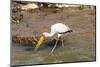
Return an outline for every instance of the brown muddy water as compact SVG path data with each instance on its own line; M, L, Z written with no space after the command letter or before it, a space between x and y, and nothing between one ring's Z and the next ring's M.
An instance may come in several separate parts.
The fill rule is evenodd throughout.
M37 9L32 11L31 12L27 10L28 11L23 11L15 13L12 14L15 15L21 14L23 15L23 19L21 23L19 24L15 24L11 23L11 34L12 36L18 34L16 35L25 36L34 36L33 33L33 32L37 32L41 33L45 31L49 32L50 30L50 26L55 23L61 22L69 26L73 31L74 32L66 34L63 36L64 42L64 47L62 47L59 43L59 46L55 49L54 54L50 54L50 52L52 48L52 46L48 46L47 42L46 42L42 45L38 51L35 51L34 49L34 45L30 44L24 45L26 44L13 43L12 41L11 48L11 65L19 65L36 64L42 64L53 63L70 62L87 61L94 61L96 60L95 51L96 50L95 47L96 46L95 41L95 21L95 9L85 9L81 10L72 8L67 8L59 9L59 11L57 7L57 11L55 14L55 9L48 8L41 11Z

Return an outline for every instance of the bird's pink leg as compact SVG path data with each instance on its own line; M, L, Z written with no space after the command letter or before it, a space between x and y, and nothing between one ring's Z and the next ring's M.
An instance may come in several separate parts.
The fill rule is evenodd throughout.
M58 40L56 38L56 42L52 50L51 51L51 55L57 46Z
M61 40L62 44L62 47L64 47L64 43L62 38Z
M62 46L63 47L64 47L64 43L62 37L59 37L59 40L61 40Z

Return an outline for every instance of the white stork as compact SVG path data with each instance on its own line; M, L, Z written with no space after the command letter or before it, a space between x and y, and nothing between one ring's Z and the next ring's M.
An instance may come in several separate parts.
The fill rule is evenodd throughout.
M51 37L56 34L57 34L57 39L55 44L51 52L52 54L57 45L58 40L60 39L62 43L62 47L63 45L64 47L63 40L61 37L64 33L71 32L73 31L66 25L62 23L57 23L51 26L51 32L49 32L51 33L43 32L36 46L36 50L37 50L47 37Z

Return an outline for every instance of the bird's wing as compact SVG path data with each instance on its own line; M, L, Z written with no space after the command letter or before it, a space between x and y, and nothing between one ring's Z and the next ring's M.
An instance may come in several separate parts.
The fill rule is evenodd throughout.
M60 23L56 24L55 24L51 26L51 31L58 33L62 33L68 31L69 29L69 27L67 25Z

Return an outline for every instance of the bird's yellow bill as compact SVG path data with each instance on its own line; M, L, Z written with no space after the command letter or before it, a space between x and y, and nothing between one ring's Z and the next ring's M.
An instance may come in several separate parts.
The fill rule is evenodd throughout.
M32 39L32 44L35 45L37 44L38 40L34 37L33 41Z
M38 49L45 39L46 38L42 35L39 40L36 46L37 50Z

